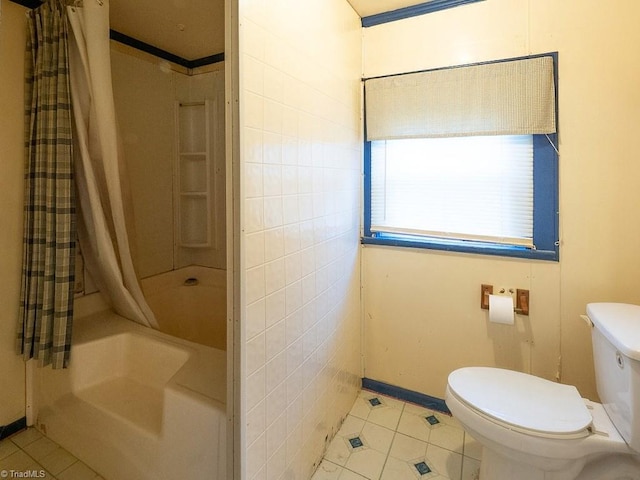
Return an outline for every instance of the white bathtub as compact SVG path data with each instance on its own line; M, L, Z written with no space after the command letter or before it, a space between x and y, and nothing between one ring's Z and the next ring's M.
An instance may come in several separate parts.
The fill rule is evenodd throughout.
M191 266L143 279L142 286L145 296L159 323L160 330L174 336L220 349L226 349L226 271L198 266Z
M99 293L77 300L70 368L64 370L38 369L35 374L36 388L35 406L37 413L36 426L46 435L90 466L107 480L175 480L183 478L221 480L226 478L225 460L226 456L226 354L224 350L178 338L144 327L101 308Z

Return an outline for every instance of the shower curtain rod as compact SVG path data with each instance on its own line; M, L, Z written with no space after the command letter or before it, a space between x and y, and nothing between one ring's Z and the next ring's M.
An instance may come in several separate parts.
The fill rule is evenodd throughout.
M62 0L67 6L80 7L84 6L83 5L84 0ZM96 2L99 6L103 6L104 2L103 0L95 0Z
M31 9L36 8L46 2L43 0L9 0L15 3ZM82 5L83 0L63 0L63 3L68 6L74 6L78 7ZM103 0L95 0L99 5L103 6Z

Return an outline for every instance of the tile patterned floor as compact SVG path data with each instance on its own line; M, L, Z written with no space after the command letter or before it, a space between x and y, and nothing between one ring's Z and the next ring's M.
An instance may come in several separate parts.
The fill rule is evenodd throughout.
M36 478L48 480L103 480L103 478L65 450L33 428L30 428L0 441L0 479L23 478Z
M481 445L467 434L456 420L450 416L369 391L362 390L340 430L330 445L321 464L311 480L477 480L481 455Z
M450 416L373 392L362 390L340 430L331 443L321 464L311 480L477 480L481 454L481 446L465 432L456 420ZM0 441L0 478L27 478L24 472L30 472L31 478L41 478L47 480L105 480L86 465L36 430L31 428Z

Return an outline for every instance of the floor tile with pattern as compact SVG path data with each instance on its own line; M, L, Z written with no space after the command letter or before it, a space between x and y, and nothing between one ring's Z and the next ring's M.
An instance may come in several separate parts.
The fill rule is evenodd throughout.
M477 480L481 455L481 445L467 434L456 420L450 416L373 392L362 390L341 428L331 443L312 480Z

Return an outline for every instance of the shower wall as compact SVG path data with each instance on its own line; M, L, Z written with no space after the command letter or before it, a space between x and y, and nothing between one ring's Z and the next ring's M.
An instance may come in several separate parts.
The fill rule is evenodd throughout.
M143 278L192 264L224 269L226 264L225 250L224 159L224 71L222 65L211 66L208 72L189 76L172 69L167 63L112 42L112 69L114 96L120 132L122 136L135 222L135 250L134 254L139 275ZM211 246L204 248L174 248L175 218L174 172L177 153L175 119L176 102L200 102L206 99L210 101L211 182L212 204L210 219L212 237Z
M360 108L361 31L359 18L345 0L307 0L303 2L268 2L253 0L240 2L240 61L241 229L241 325L243 342L241 431L242 453L246 450L242 479L307 479L355 399L360 383L359 238L361 161Z

